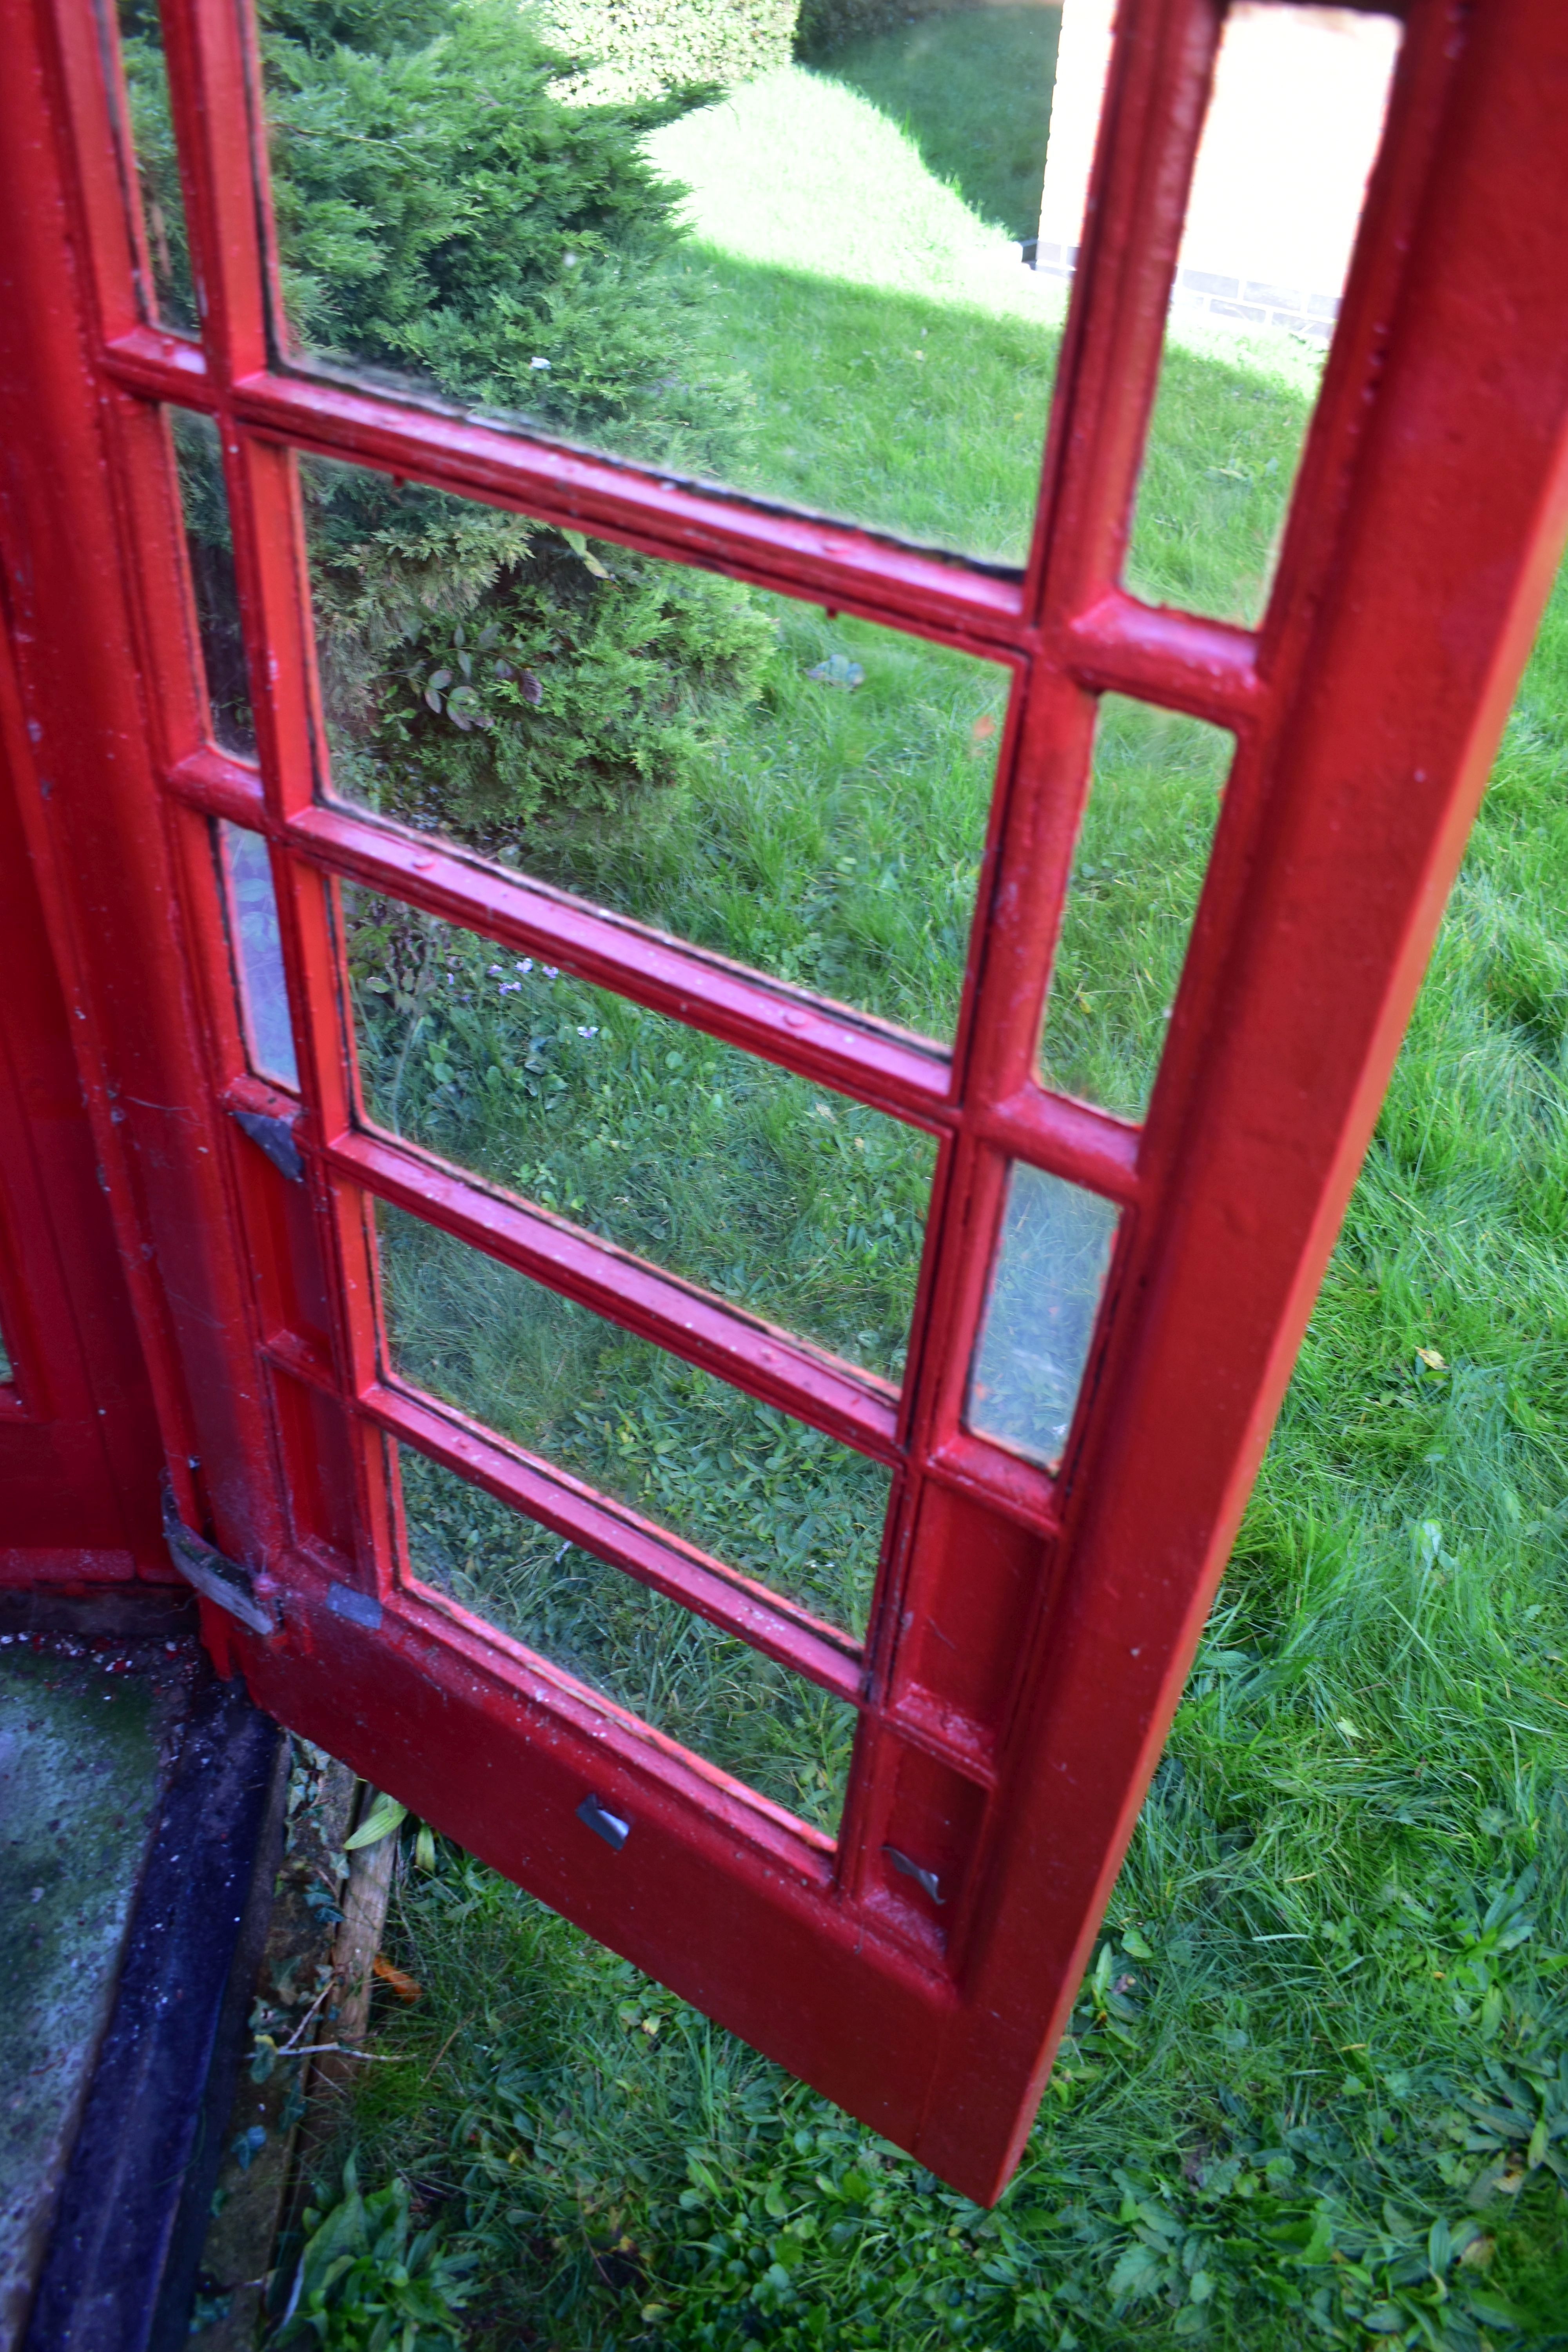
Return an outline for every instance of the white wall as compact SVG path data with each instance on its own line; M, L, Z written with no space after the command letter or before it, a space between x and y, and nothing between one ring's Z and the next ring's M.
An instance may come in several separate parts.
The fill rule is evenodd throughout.
M1324 338L1331 330L1381 129L1398 38L1395 20L1337 7L1267 5L1267 0L1236 0L1227 16L1180 254L1173 311L1282 327ZM1076 258L1110 47L1115 0L1065 0L1042 204L1037 268L1048 276L1069 277Z

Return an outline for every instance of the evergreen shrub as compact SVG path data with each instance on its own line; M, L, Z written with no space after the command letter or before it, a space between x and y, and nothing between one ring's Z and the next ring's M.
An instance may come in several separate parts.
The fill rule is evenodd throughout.
M659 180L641 152L641 132L670 106L572 106L559 93L566 59L510 0L262 0L263 50L281 268L289 321L299 342L359 372L391 372L465 405L507 410L674 467L718 471L735 401L731 386L697 382L683 362L681 292L660 265L676 243L679 190ZM349 467L307 460L301 467L321 655L338 782L357 798L486 843L553 799L576 809L689 772L695 714L716 688L753 691L768 625L746 589L616 552L607 563L527 520ZM125 42L139 163L175 314L190 271L152 0L139 0ZM186 462L187 528L197 549L228 530L218 488L193 497Z

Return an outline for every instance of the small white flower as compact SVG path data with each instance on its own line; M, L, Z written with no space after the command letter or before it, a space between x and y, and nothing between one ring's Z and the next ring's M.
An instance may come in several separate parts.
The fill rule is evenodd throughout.
M592 1039L599 1034L596 1026L586 1026L578 1024L577 1033L582 1039Z
M536 356L530 361L531 369L536 371L549 371L552 363L546 358Z

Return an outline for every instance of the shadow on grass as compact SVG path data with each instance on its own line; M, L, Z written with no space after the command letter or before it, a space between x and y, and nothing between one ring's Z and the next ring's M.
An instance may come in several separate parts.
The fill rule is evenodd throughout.
M966 8L922 19L893 34L846 45L811 59L814 69L857 90L907 131L932 175L954 187L975 214L1020 241L1037 235L1060 25L1059 7L1026 4Z

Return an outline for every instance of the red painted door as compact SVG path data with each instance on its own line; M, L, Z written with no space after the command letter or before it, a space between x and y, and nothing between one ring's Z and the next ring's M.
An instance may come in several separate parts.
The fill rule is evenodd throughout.
M58 956L86 1013L78 1044L163 1430L177 1558L203 1589L208 1640L265 1705L983 2201L1015 2163L1258 1461L1385 1082L1568 520L1567 24L1553 0L1410 0L1378 156L1265 611L1255 627L1142 602L1121 584L1185 202L1225 14L1215 0L1124 0L1025 565L974 562L579 448L300 358L279 324L253 27L232 0L165 0L163 20L203 331L156 316L163 262L136 213L110 37L82 0L16 6L2 89L4 536L11 631L43 780L26 805L32 853L59 899ZM305 527L328 460L878 624L993 666L1007 689L952 1033L922 1035L590 898L356 795L319 676ZM924 1156L923 1248L899 1363L829 1345L617 1233L531 1166L474 1169L399 1116L362 1003L368 929L384 992L513 990L544 971L665 1039L797 1085L847 1152L890 1134ZM1046 1082L1041 1024L1106 697L1223 730L1229 769L1152 1092L1138 1117ZM835 1618L792 1566L584 1471L564 1406L541 1438L454 1373L526 1296L522 1332L597 1330L752 1433L751 1460L852 1459L876 1499L875 1572L860 1623ZM750 1722L821 1726L822 1788L846 1759L841 1810L803 1780L780 1796L684 1736L679 1700L636 1704L595 1669L583 1614L640 1611L654 1659L709 1643ZM212 614L228 591L186 559L177 471L195 418L216 427L246 664L226 668ZM407 1297L446 1251L478 1304L454 1356L408 1346ZM516 1551L506 1608L471 1572L500 1527ZM551 1638L569 1583L575 1633Z

